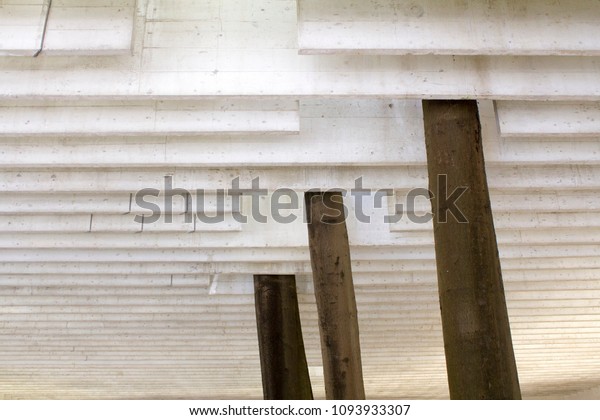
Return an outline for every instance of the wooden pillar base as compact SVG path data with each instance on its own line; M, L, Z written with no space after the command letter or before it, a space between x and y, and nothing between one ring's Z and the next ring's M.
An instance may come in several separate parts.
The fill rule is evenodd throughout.
M326 395L327 399L342 400L346 399L357 400L365 398L362 370L356 302L352 277L350 252L344 214L342 194L335 192L306 192L305 201L308 223L309 243L315 293L319 318Z
M486 176L477 103L465 100L455 101L425 100L423 104L428 170L434 220L434 235L443 331L450 393L451 399L521 399L520 390L511 336ZM465 189L458 200L451 196L456 189Z
M301 328L296 288L295 275L254 275L255 303L264 398L268 400L308 400L313 399Z

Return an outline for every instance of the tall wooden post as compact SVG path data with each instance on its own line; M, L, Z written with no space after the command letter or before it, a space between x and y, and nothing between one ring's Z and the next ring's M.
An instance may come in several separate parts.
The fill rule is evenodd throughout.
M342 196L339 192L306 192L305 200L308 223L309 244L319 322L326 394L327 399L341 400L348 399L357 400L365 398L362 370L356 302L352 277L350 252Z
M255 304L264 398L268 400L278 400L282 399L297 400L308 400L313 398L301 328L296 288L295 275L254 275Z
M451 399L520 399L521 395L512 343L496 239L485 170L477 102L465 100L456 101L424 100L423 107L430 190L433 195L434 234L440 301L450 395ZM462 188L464 192L457 200Z

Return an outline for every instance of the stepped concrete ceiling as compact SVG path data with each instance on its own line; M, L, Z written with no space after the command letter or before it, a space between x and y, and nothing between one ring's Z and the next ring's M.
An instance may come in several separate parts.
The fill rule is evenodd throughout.
M361 204L370 224L355 217L353 196L346 197L367 398L448 398L431 226L406 216L392 225L383 221L398 204L406 204L410 189L428 187L420 98L471 98L479 100L485 156L517 362L524 398L600 398L600 38L596 36L600 1L456 1L380 0L353 2L338 0L88 0L4 0L0 7L0 398L262 398L252 282L253 273L296 274L306 350L316 397L324 398L317 320L301 194L310 188L363 188L389 191L378 203L367 196ZM274 193L279 188L290 188L299 198L293 223L277 223L270 211ZM240 209L228 197L220 204L219 191L237 183L249 193L265 189L257 204L267 221L239 218L252 212L252 197L243 197ZM163 208L163 195L140 201L137 192L146 188L164 191L170 187L189 190L191 201L174 192L172 211L154 222L151 204ZM223 216L216 225L189 217L202 201L210 214ZM420 196L411 215L426 213L429 203Z

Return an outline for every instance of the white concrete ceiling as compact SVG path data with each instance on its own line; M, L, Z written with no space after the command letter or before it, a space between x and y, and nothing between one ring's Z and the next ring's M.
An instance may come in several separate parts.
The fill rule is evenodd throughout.
M600 66L593 38L575 42L588 17L600 12L597 2L560 3L567 13L556 25L556 41L528 42L520 25L514 39L493 35L484 46L460 37L461 47L479 56L447 56L452 45L436 45L436 56L380 56L382 48L398 55L405 47L383 35L340 55L298 55L298 40L332 41L314 34L302 19L298 22L295 0L225 0L181 1L139 0L135 6L132 50L105 57L42 54L38 57L0 57L0 392L2 398L260 398L262 394L252 291L252 273L297 274L304 336L315 395L324 398L315 303L312 292L306 230L299 207L294 224L239 222L229 200L223 207L224 223L187 222L185 201L175 199L172 222L147 223L150 212L134 200L140 188L163 189L168 178L175 188L206 189L210 208L215 209L217 189L229 188L237 176L244 189L258 176L264 189L290 188L300 195L309 188L351 188L360 176L365 188L393 190L397 202L404 202L408 189L427 186L420 97L479 98L486 161L519 374L524 398L595 398L600 384L600 123ZM392 226L382 222L396 201L385 199L380 209L364 200L371 224L348 219L360 324L367 398L448 398L431 226L404 219ZM510 18L532 19L547 7L552 18L557 16L556 2L539 1L513 10L503 3L484 14L500 26ZM314 2L302 0L298 6L332 26L341 1ZM423 10L423 28L442 16L427 13L434 2L368 2L402 10ZM3 19L26 2L12 1L0 7ZM514 56L505 42L522 40L515 53L532 52L534 57ZM98 1L94 8L134 7L111 0ZM325 52L332 46L311 44L312 53ZM396 28L404 20L387 20L383 29ZM91 14L82 6L71 22ZM336 25L340 39L353 27ZM343 22L353 22L353 10L347 10ZM250 199L245 197L242 212L250 212ZM0 19L0 34L12 29ZM269 196L259 206L268 215ZM559 37L566 24L572 37ZM427 210L427 202L418 201L417 210ZM438 22L434 29L453 28ZM557 45L569 41L567 51Z

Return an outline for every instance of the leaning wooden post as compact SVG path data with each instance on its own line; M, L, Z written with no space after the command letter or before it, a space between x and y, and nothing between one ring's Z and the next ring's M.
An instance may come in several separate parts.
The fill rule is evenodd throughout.
M482 150L481 131L476 101L462 100L456 101L424 100L423 108L430 191L433 195L432 202L435 247L442 321L450 395L451 399L520 399L521 397L508 317Z
M317 307L318 311L326 395L327 399L342 400L357 400L365 398L362 370L356 302L352 277L350 252L346 227L342 195L338 192L306 192L305 197L310 252Z
M255 304L264 398L268 400L308 400L313 398L301 328L296 288L295 275L254 275Z

